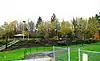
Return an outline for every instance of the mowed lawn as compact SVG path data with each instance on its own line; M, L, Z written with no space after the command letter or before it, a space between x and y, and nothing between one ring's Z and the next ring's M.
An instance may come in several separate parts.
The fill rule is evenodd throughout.
M19 60L24 58L24 52L25 50L27 55L33 53L43 52L48 51L52 51L53 47L44 47L46 48L42 47L34 48L36 47L32 48L31 48L31 52L30 49L30 48L23 48L10 51L2 52L0 52L0 61L6 61ZM69 47L71 48L71 61L78 61L78 48L80 48L82 50L97 51L100 52L100 42L96 42L98 43L86 44L80 45L82 44L76 45L68 46ZM60 54L56 57L59 57L65 61L67 61L67 52L64 52L64 54ZM67 46L59 46L64 48L68 47ZM95 55L94 58L96 57ZM100 56L100 55L99 54L99 56Z
M31 51L30 48L23 48L10 51L2 52L0 52L0 61L9 61L16 60L20 60L24 58L24 53L27 54L27 55L33 53L43 52L52 50L52 47L44 47L46 48L42 47L34 48L36 47L32 48L31 47ZM26 50L26 53L25 52Z
M93 51L100 52L100 46L100 42L96 42L98 43L86 44L81 45L83 44L77 45L67 46L71 48L70 51L71 51L70 54L71 56L70 57L71 59L69 60L74 61L78 61L78 48L82 49L80 50ZM88 54L88 55L89 59L88 57L89 61L100 61L100 53L99 54L95 53L81 52L81 56L79 57L81 57L81 61L82 61L82 53L84 53ZM67 51L66 53L60 54L57 56L59 58L63 61L68 61L68 56L66 55L68 55ZM65 46L64 45L64 47L65 47ZM62 58L60 58L60 57L61 57Z

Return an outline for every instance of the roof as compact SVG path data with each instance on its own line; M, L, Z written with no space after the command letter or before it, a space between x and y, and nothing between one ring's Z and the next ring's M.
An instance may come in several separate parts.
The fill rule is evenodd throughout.
M16 36L26 36L23 34L15 34L17 35L13 35Z

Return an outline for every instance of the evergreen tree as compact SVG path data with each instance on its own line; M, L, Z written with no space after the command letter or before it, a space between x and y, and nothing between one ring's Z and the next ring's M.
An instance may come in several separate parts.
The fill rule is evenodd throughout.
M41 23L42 21L43 23L42 17L41 19L40 15L37 21L36 28L38 28Z
M56 19L57 21L56 16L53 12L53 15L51 17L51 22L54 22Z

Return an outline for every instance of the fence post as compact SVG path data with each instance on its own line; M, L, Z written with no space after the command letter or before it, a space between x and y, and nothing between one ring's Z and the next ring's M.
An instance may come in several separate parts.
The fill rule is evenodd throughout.
M36 52L38 52L38 47L36 47Z
M30 55L31 53L31 47L30 49Z
M70 48L68 46L68 61L70 61Z
M24 57L25 59L26 51L26 47L24 50Z
M80 61L80 48L78 48L78 61Z
M55 61L55 46L53 46L53 61Z
M44 46L44 53L45 51L45 44Z

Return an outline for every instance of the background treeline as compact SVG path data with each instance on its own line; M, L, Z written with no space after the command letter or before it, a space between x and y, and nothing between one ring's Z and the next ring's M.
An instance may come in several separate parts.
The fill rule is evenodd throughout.
M15 20L9 23L5 22L4 21L4 25L1 25L0 28L0 38L3 39L8 38L6 37L13 38L14 35L17 34L22 34L26 35L26 38L39 38L39 42L46 41L50 42L50 41L54 42L57 41L57 43L63 43L67 42L74 43L88 43L95 42L95 41L100 39L100 35L99 32L100 28L100 24L99 24L100 22L98 18L98 15L97 14L94 16L87 18L89 19L77 18L73 18L73 20L60 20L63 22L59 22L59 21L54 13L51 17L51 20L49 21L43 21L41 17L40 16L37 20L37 21L36 25L32 20L27 20L20 22L22 21L18 22L19 21Z

